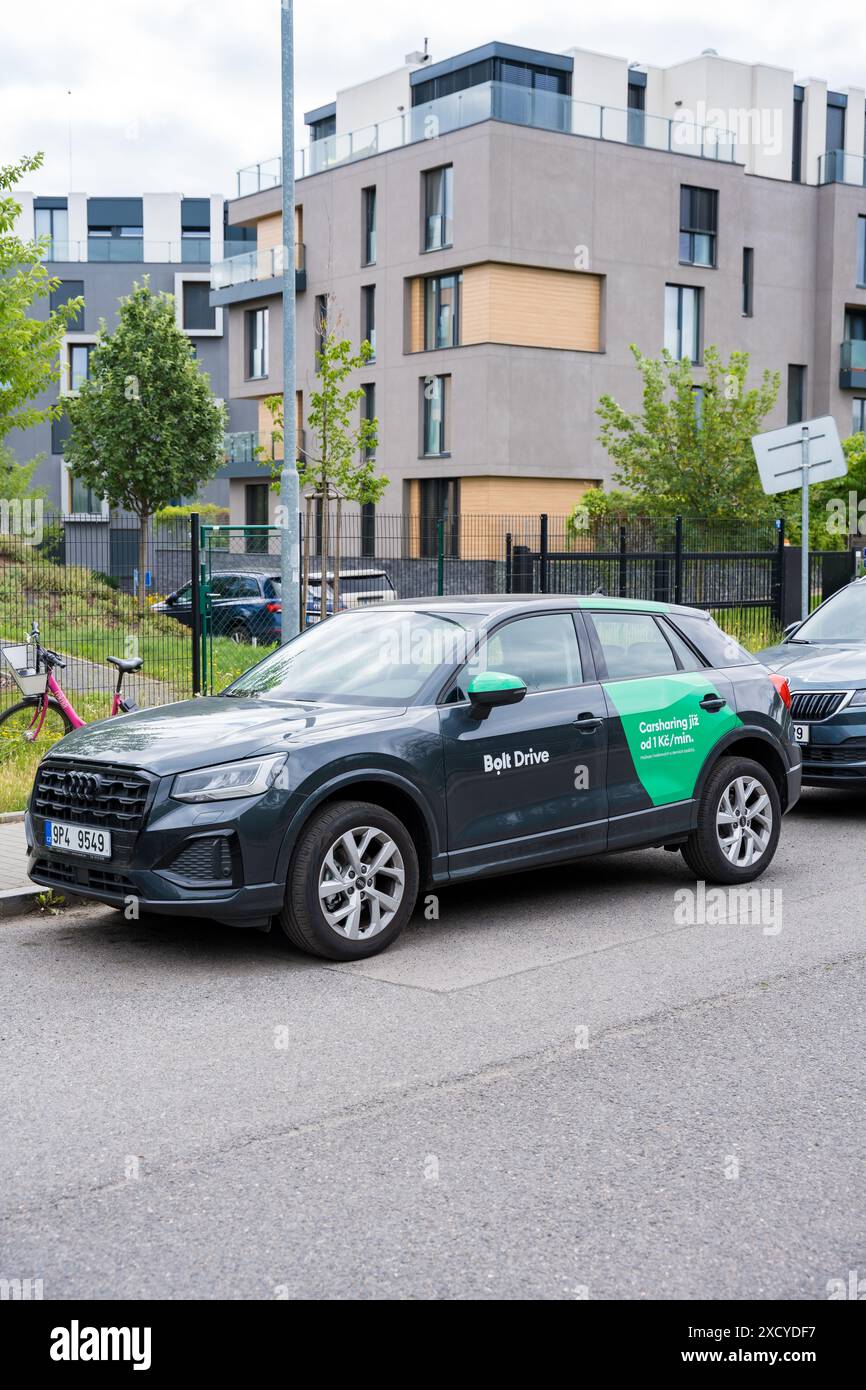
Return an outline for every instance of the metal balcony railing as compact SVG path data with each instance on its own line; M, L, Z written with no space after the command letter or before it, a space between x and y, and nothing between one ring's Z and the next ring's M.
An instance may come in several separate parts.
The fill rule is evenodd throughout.
M566 96L499 82L487 82L413 108L401 114L345 134L337 134L311 143L295 153L295 178L300 178L492 119L514 124L732 163L737 149L734 134L721 128L586 102ZM238 171L238 197L245 196L281 184L281 158L275 157Z
M866 340L846 340L841 344L840 361L840 369L844 372L866 372Z

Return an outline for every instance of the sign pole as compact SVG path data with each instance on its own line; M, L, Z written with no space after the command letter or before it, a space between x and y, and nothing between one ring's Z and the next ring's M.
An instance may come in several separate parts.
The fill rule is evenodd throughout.
M297 466L295 352L296 325L294 145L294 97L293 0L281 0L282 136L283 287L283 459L280 482L281 548L281 641L284 645L299 633L299 516L300 498Z
M810 433L808 424L802 427L802 506L801 561L801 614L803 622L809 616L810 606L810 551L809 536L810 514Z

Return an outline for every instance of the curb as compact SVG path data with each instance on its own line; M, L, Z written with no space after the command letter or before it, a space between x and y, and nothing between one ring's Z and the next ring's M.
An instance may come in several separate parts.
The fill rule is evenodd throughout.
M25 816L25 811L15 812L0 813L0 825L12 823L23 823Z
M38 896L48 890L35 886L0 890L0 919L11 917L38 910Z

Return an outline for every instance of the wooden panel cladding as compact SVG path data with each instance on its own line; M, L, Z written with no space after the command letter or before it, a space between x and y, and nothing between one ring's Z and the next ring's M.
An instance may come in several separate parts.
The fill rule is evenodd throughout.
M266 406L264 398L259 398L258 403L258 442L265 452L265 458L270 458L281 460L283 456L282 442L273 440L274 419L270 411Z
M409 336L408 352L419 352L424 350L425 340L425 277L417 277L409 281Z
M593 274L492 262L463 268L461 344L492 342L511 345L597 352L601 350L601 278Z
M257 222L257 245L259 250L266 250L282 244L282 216L279 212L262 218Z
M569 514L588 488L597 485L592 480L565 478L498 476L465 476L461 478L461 515L480 514L505 518L531 516L546 513L551 516L564 516Z

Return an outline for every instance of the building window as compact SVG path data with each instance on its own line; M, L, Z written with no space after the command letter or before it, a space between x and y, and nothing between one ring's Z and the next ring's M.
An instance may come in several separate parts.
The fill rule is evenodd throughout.
M269 314L268 307L248 310L245 315L247 346L247 379L260 379L268 376L268 348Z
M845 341L859 341L866 340L866 310L854 308L847 308L845 315Z
M361 506L361 558L370 559L375 558L376 548L376 508L374 503L366 503Z
M369 360L375 360L376 352L376 289L375 285L362 286L362 340L369 342L372 349L372 355Z
M701 313L702 291L696 287L665 285L665 326L664 347L677 362L685 357L696 364L701 360Z
M366 383L362 385L363 397L361 403L362 419L368 422L376 421L376 388L374 383ZM363 448L362 456L366 461L375 458L375 446Z
M792 182L801 182L802 149L803 114L804 104L804 89L800 86L795 86L794 91L793 114L792 165Z
M853 409L852 432L855 433L866 432L866 398L855 398L853 401Z
M826 152L845 151L845 121L846 111L844 101L834 94L828 93L826 117L826 139L825 148Z
M424 195L424 249L427 251L449 247L453 244L453 166L447 165L423 173Z
M363 265L375 264L377 257L377 191L375 187L369 187L362 190L363 234Z
M181 202L181 260L186 263L206 265L210 263L210 201L206 198L183 198Z
M743 247L742 285L742 314L749 317L753 316L754 268L754 249L749 247Z
M645 96L645 81L640 83L636 80L628 82L627 105L628 109L627 124L627 140L629 144L638 145L644 145L646 137Z
M462 273L427 278L425 285L425 350L433 350L458 346L460 341L459 330L460 295L462 282Z
M80 280L62 280L56 287L50 290L50 311L54 312L73 299L84 296L84 282ZM75 321L75 330L81 332L85 331L85 310L86 306L82 306Z
M70 255L68 239L68 214L66 206L60 207L41 207L37 205L34 210L35 235L37 239L47 239L48 243L44 258L51 261L68 259Z
M209 281L187 280L182 283L182 322L184 330L193 332L198 331L213 331L216 326L216 310L209 305L210 287Z
M420 479L420 514L419 521L421 558L435 558L439 552L438 536L440 521L442 525L442 548L445 558L459 558L459 479L436 479Z
M787 375L787 421L789 425L803 421L806 417L806 383L807 369L805 365L789 365Z
M858 219L857 248L857 287L866 287L866 216L860 215Z
M681 186L679 257L681 263L712 267L716 266L716 246L718 191L688 186Z
M316 350L316 371L319 367L319 358L324 354L328 331L328 296L325 294L316 296L314 322Z
M267 527L269 520L269 485L265 483L249 483L244 486L245 525L249 527ZM245 544L244 548L246 553L268 553L268 531L255 531L245 537ZM257 581L252 581L252 596L258 599L259 593ZM223 597L234 597L235 595L224 594ZM237 594L238 598L246 595Z
M102 515L102 500L96 492L71 474L69 479L70 489L70 509L73 514L82 514L96 516Z
M78 392L83 382L89 379L89 366L90 356L93 346L92 344L70 344L68 359L68 380L70 392Z
M449 416L450 376L432 376L421 380L423 409L422 422L422 455L427 456L438 456L447 455L450 450L450 421Z

